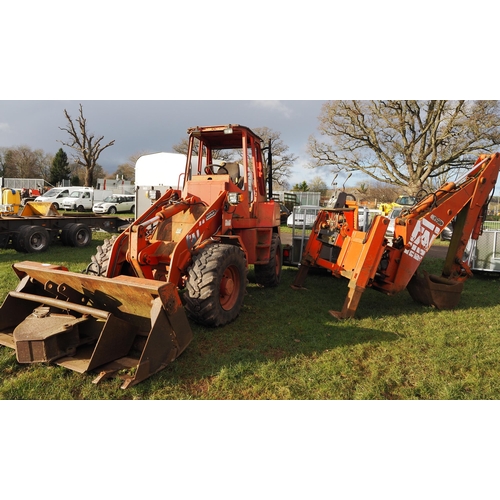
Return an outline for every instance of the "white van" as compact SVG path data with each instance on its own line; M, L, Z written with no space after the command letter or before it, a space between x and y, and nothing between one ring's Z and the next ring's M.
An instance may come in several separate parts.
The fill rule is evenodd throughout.
M52 202L57 210L61 207L62 200L70 194L70 188L52 188L42 195L35 198L34 202Z
M87 210L90 211L96 202L101 201L112 193L111 191L103 190L95 190L90 187L76 187L71 189L69 196L63 199L60 206L65 210L82 212Z
M299 229L312 229L317 217L318 212L322 209L318 206L306 205L302 205L300 206L295 206L292 211L287 220L287 226L291 228L295 227Z
M159 192L160 197L170 188L177 189L182 188L183 182L183 178L187 160L187 156L183 154L160 152L141 156L137 161L135 167L135 174L136 198L135 213L136 217L141 215L157 200L149 194Z

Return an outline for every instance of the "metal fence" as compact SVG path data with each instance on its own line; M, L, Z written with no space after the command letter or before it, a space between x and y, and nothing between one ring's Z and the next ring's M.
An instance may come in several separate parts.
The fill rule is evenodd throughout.
M20 190L25 189L39 189L43 188L44 184L44 179L35 179L13 178L1 178L2 183L2 187L12 189Z

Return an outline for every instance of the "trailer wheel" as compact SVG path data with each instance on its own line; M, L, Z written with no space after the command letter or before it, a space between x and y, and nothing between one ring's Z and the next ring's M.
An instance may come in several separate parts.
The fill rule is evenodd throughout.
M207 326L223 326L233 321L240 313L245 293L247 268L245 256L242 250L238 246L223 244L212 244L207 247L199 254L193 258L193 263L188 272L188 279L186 284L185 307L190 317L196 321Z
M69 233L70 229L74 226L74 223L71 223L67 225L61 230L60 238L62 243L66 246L70 246L71 244L70 240L69 239Z
M90 228L86 224L80 223L72 224L68 227L67 239L69 245L74 247L81 248L85 247L89 245L92 239L92 233Z
M14 249L18 252L24 252L24 232L31 226L22 226L18 233L14 234L12 240Z
M45 251L49 247L50 241L50 237L48 231L44 227L34 226L27 226L19 232L18 246L22 252L31 253L39 253Z
M270 250L270 261L266 264L254 265L254 269L256 281L259 285L267 287L274 287L278 285L280 281L282 268L282 250L280 237L276 232L272 236L272 240Z

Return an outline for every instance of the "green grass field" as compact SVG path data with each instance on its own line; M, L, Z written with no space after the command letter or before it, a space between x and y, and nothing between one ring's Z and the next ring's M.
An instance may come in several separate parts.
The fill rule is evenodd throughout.
M192 324L194 340L182 355L164 370L136 386L126 390L120 389L120 379L112 379L93 384L94 374L79 374L55 365L19 365L12 350L0 345L0 399L91 399L98 400L121 399L243 400L248 399L282 400L459 399L500 399L500 321L499 280L497 275L477 275L468 280L458 308L451 311L440 311L414 303L406 291L390 298L369 288L363 296L355 318L339 322L328 313L329 309L340 309L347 291L347 281L334 278L322 272L310 273L305 284L306 290L297 291L290 288L298 269L286 266L280 286L274 289L262 289L253 282L253 269L249 273L249 282L242 312L236 321L222 328L211 329ZM96 248L109 234L94 233L91 247L75 249L56 244L43 254L34 256L3 249L0 253L0 295L2 300L18 281L11 268L13 262L25 260L62 264L77 273L85 268ZM424 259L423 268L439 274L442 260Z

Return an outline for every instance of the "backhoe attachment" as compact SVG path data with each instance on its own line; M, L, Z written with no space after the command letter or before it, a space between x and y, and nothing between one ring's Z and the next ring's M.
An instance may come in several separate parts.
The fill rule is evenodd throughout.
M440 309L452 309L458 305L465 281L473 275L464 257L469 239L477 239L481 232L500 169L500 153L491 155L481 155L470 171L454 182L447 183L433 193L427 195L395 219L394 234L390 242L387 234L388 218L377 215L367 232L356 231L356 225L348 217L348 205L324 209L319 212L303 254L299 271L292 286L298 289L303 287L309 268L315 266L330 270L333 276L349 278L349 290L341 311L329 311L335 318L342 319L353 317L365 288L369 287L391 296L407 288L414 301ZM418 273L419 266L435 240L453 220L454 230L441 276Z
M0 309L0 344L15 349L17 360L22 363L52 362L80 373L95 371L100 372L94 382L116 375L124 379L121 388L131 387L163 369L180 355L192 340L193 335L175 285L168 283L125 276L106 278L72 273L62 267L31 262L23 262L12 265L20 280L18 287L9 293Z

